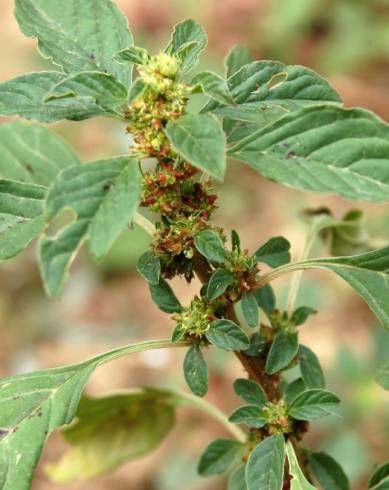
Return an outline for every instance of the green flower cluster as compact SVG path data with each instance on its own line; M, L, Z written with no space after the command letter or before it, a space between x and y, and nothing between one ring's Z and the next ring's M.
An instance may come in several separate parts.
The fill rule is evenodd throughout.
M202 299L196 297L191 301L190 305L181 312L173 316L173 318L176 322L175 334L183 338L195 338L199 340L202 340L210 326L211 322L216 319L213 306Z
M177 57L168 55L164 52L148 58L143 65L138 66L139 76L139 81L142 85L142 90L129 106L126 116L130 120L127 130L133 137L132 151L155 157L166 157L170 159L175 157L175 153L170 149L168 141L163 129L169 120L173 120L183 115L188 97L192 91L191 87L179 81L181 62Z

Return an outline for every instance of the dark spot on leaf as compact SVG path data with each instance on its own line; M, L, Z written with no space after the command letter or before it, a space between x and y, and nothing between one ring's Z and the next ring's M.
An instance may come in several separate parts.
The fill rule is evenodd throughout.
M15 426L12 430L13 433L16 433L18 431L19 427L17 426Z
M94 53L92 52L90 55L90 59L94 61L96 58Z
M16 395L12 397L12 400L16 400L20 398L20 395Z
M105 183L103 187L103 190L106 191L110 190L112 186L113 185L111 181L109 181Z
M3 436L4 438L8 433L9 431L8 430L0 429L0 440Z
M28 164L26 165L26 169L30 174L34 174L34 170L30 164Z
M42 417L42 411L39 411L38 413L38 417Z
M289 151L286 157L288 159L290 159L296 156L296 153L292 151Z

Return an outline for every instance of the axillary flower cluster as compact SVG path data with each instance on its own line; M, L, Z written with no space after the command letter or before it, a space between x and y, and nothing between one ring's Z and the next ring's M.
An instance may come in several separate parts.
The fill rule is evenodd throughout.
M196 252L194 241L197 234L206 229L212 229L218 233L222 240L226 241L222 228L210 226L209 220L216 207L216 197L211 179L204 179L199 170L180 157L171 146L164 130L167 124L185 114L188 98L195 88L181 81L182 64L179 57L165 53L150 56L144 51L143 63L138 65L138 77L136 84L140 88L130 105L127 112L128 125L127 129L133 139L131 151L146 158L154 158L155 164L152 169L143 172L142 193L142 206L157 214L156 231L153 238L152 251L158 258L161 265L161 277L169 279L177 275L183 275L189 283L194 276L194 256ZM195 298L184 312L175 316L178 331L197 341L203 340L210 322L216 319L215 313L238 298L255 283L257 270L255 266L239 247L233 247L222 267L235 278L226 294L216 302L210 302L203 298Z
M144 64L138 66L139 77L138 82L142 88L139 94L132 102L127 111L128 125L127 130L133 136L132 152L156 159L156 164L154 168L143 173L143 189L141 205L160 215L156 225L156 232L153 243L153 248L161 263L162 277L171 278L178 274L190 281L194 275L191 260L195 252L193 239L196 233L208 227L207 222L216 208L216 199L211 180L200 181L200 171L177 155L165 135L164 128L169 121L174 120L184 114L188 97L193 92L193 87L180 81L181 61L178 57L163 53L153 56L145 55Z

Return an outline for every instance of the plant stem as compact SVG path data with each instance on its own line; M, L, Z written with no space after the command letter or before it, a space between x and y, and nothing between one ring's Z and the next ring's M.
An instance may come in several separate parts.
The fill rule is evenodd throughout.
M190 345L188 342L184 341L177 342L173 342L169 339L162 340L150 340L132 344L114 349L106 353L100 355L92 359L99 365L105 364L105 363L124 356L130 354L141 352L154 349L169 348L186 347Z
M237 425L230 423L226 415L218 408L203 398L187 393L181 391L176 393L183 399L188 401L192 405L196 407L216 420L224 426L238 441L242 442L246 442L246 435Z
M297 298L298 291L300 286L303 271L299 270L294 273L292 277L287 303L286 309L291 313L294 308L295 303ZM309 230L306 236L302 252L300 258L300 262L308 258L310 251L317 236L321 228L318 227L315 222Z
M156 230L154 224L141 215L140 213L136 212L134 216L132 221L139 226L151 236L153 236Z

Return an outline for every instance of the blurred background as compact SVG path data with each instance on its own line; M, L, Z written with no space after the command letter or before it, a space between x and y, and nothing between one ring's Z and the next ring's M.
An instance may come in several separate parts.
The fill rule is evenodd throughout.
M127 16L137 44L156 52L168 42L172 25L183 18L192 17L204 25L209 35L209 48L199 68L223 72L222 59L234 43L240 43L250 48L255 59L275 59L292 64L305 64L329 79L344 99L346 106L361 106L375 111L389 122L389 1L384 0L116 0ZM102 264L93 265L85 252L77 259L61 300L54 303L45 297L36 265L34 244L21 256L0 265L0 376L76 362L113 347L140 339L169 337L173 323L152 304L146 284L136 273L135 262L147 245L149 239L140 229L124 233ZM315 350L323 363L329 386L343 399L342 418L329 417L313 425L306 445L316 450L325 449L342 463L354 489L366 489L366 479L375 462L383 462L389 456L389 397L373 380L374 368L389 352L389 334L380 329L366 306L348 286L335 276L322 272L305 274L297 303L314 305L320 310L301 330L302 342ZM196 411L181 408L174 430L152 454L93 481L62 485L49 482L43 466L58 459L66 447L58 433L50 438L33 484L33 490L102 490L108 488L112 490L221 490L227 487L223 479L203 479L195 474L197 459L204 447L214 438L226 434L223 428ZM284 235L291 241L293 254L296 259L301 249L306 225L300 216L303 209L327 205L338 218L355 205L334 197L298 192L266 181L247 167L235 163L230 166L215 219L229 230L233 227L240 231L244 245L252 251L271 236ZM181 371L183 353L163 350L141 354L117 361L98 370L88 385L87 394L102 395L116 390L145 385L185 389ZM108 120L96 119L80 123L60 123L53 128L75 147L85 161L125 153L128 143L123 127ZM0 0L0 79L5 80L28 71L39 71L49 65L36 54L35 41L22 37L13 16L13 0ZM231 387L233 379L244 373L231 354L213 352L208 358L212 374L207 399L227 413L238 404ZM378 246L389 242L389 207L362 204L372 241ZM188 302L199 285L174 281L174 287L184 303ZM287 294L289 278L275 283L280 308ZM319 242L312 253L317 255L329 252Z

